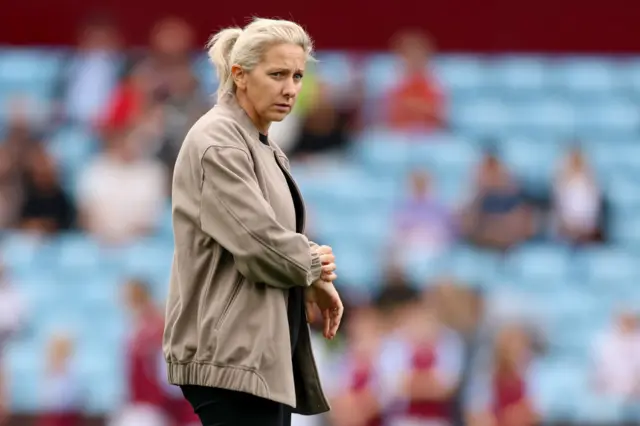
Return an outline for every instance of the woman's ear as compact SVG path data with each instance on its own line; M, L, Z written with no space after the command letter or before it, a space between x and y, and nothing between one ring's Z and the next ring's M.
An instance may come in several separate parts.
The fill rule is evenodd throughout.
M242 90L246 89L246 81L247 75L241 66L237 65L233 65L231 69L231 74L234 81L235 85L238 89Z

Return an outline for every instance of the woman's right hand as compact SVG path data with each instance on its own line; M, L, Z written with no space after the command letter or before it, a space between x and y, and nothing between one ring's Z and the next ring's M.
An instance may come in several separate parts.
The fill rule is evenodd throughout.
M337 278L335 271L337 268L335 262L335 256L330 246L322 245L324 246L318 246L316 250L319 255L322 266L322 273L320 279L324 281L331 282L335 281Z

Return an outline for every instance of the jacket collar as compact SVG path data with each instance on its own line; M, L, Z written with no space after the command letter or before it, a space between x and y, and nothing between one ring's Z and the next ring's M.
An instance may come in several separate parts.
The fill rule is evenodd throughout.
M259 131L246 112L239 104L235 95L230 93L227 93L219 100L217 105L224 110L242 126L247 131L251 134L254 134L258 139Z

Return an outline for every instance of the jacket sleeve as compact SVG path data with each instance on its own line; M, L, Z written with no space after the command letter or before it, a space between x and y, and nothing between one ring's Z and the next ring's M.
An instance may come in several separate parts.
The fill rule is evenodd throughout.
M312 249L307 238L303 235L286 229L276 220L274 212L263 196L258 184L253 167L253 163L247 150L235 145L219 146L214 145L207 148L201 159L202 171L202 183L200 213L200 224L202 229L233 255L237 267L241 274L250 280L281 288L310 285L321 275L321 263L318 254Z

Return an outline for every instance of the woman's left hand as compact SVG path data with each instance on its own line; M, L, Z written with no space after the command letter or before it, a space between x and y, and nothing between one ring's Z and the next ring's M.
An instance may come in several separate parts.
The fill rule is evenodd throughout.
M315 316L316 306L320 311L324 320L323 333L324 337L328 339L334 338L339 327L344 310L342 302L339 295L332 282L320 279L306 289L305 294L307 321L310 323L315 321Z

